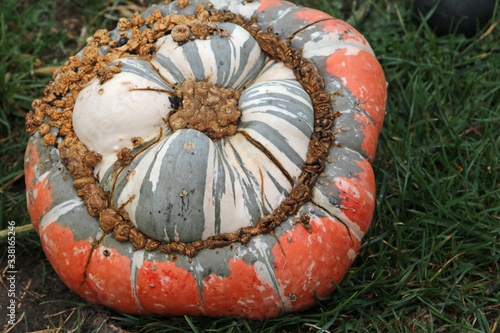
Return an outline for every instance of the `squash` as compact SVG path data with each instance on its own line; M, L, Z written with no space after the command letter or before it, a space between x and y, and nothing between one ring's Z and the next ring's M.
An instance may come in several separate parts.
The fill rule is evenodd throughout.
M63 66L27 116L26 128L31 134L26 152L25 165L28 207L32 222L40 237L44 252L63 282L87 301L134 314L231 316L262 319L307 309L333 291L355 259L363 237L370 226L375 205L375 182L371 166L385 113L386 85L383 71L363 36L344 22L319 11L278 0L245 1L225 0L183 0L155 6L128 19L121 19L115 31L98 30L88 41L86 47Z

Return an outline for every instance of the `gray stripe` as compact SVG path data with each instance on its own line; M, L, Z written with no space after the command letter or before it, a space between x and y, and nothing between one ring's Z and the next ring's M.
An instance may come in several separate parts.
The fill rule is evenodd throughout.
M183 83L186 79L183 75L178 69L176 65L172 62L170 58L166 57L161 54L157 53L154 59L156 61L163 67L167 69L172 75L176 81L177 82Z
M169 91L173 91L172 87L169 86L158 74L148 61L131 58L124 58L111 62L109 66L116 65L116 61L121 61L122 65L120 68L122 72L132 73L147 79L159 85L164 89Z
M247 65L249 61L249 57L253 50L260 47L254 38L248 33L248 39L244 43L240 51L240 62L237 67L238 69L234 74L231 81L229 82L229 86L233 86L236 82L242 75L243 71ZM258 60L252 67L238 87L234 87L239 89L252 79L257 76L260 71L264 65L267 57L263 51ZM225 25L224 23L220 25L225 29L231 34L236 27L235 25L226 23ZM230 26L232 26L230 30Z
M340 117L335 120L335 125L334 130L338 130L335 136L335 143L347 148L349 148L361 154L370 161L370 158L363 147L363 144L366 138L363 132L368 124L363 123L357 118L361 111L354 109L350 110L345 110ZM374 130L374 122L371 122L372 128ZM344 128L348 128L348 131L340 130Z
M250 213L252 218L252 225L260 218L260 209L261 205L254 198L260 198L260 194L256 193L251 185L256 183L255 179L249 171L245 167L238 153L227 138L225 138L216 142L215 141L221 162L226 168L226 174L230 179L230 185L232 188L232 193L235 194L237 185L241 188L243 193L244 207L246 207ZM225 183L220 182L219 184L214 184L214 188L219 186L223 187L217 190L220 196L215 197L216 206L220 212L222 210L221 203L222 194L228 192L225 188ZM243 171L243 174L239 173L227 158L227 149L231 149L238 160L238 164ZM235 207L238 198L234 197L233 200Z
M151 181L146 181L150 176L154 163L151 164L141 188L141 194L136 212L136 222L140 230L149 235L155 235L156 238L189 242L201 239L205 222L203 207L205 192L206 174L199 171L207 169L207 156L209 149L210 139L200 132L188 129L189 130L180 130L170 137L170 145L163 156L158 155L155 159L161 159L161 168L158 183L153 193Z
M270 63L266 64L265 68L263 68L259 74L259 77L263 75L269 71L273 71L274 69L273 67L279 64L281 64L281 62L276 61L272 60Z
M289 159L293 163L300 169L305 161L295 150L295 149L288 144L287 139L279 131L272 127L262 122L258 121L241 122L238 128L244 131L247 129L251 129L264 136L270 143L276 147L276 150L283 152Z
M181 46L183 52L189 64L191 70L196 80L203 81L207 79L205 69L203 55L200 50L198 43L202 43L209 42L211 51L215 60L216 67L215 72L210 74L217 77L216 85L220 87L230 87L239 89L252 80L257 75L264 66L267 57L263 51L257 61L248 69L249 58L252 52L259 48L255 39L248 33L247 38L241 46L236 46L230 37L222 37L218 35L212 35L209 41L201 40L196 40L188 42ZM185 82L186 78L178 69L174 62L169 58L161 54L157 54L154 59L171 73L177 82ZM229 35L237 29L244 29L234 24L228 23L220 23L216 25L226 30ZM236 86L241 77L244 79ZM237 54L240 62L236 63ZM244 74L245 68L249 71ZM235 68L237 70L232 72Z
M351 149L339 148L334 149L332 147L329 151L330 158L334 162L330 163L326 163L324 173L328 181L319 182L315 185L315 189L321 192L324 196L328 198L330 204L341 209L341 205L343 200L341 197L343 194L337 186L332 186L338 178L355 179L359 180L361 178L355 175L365 171L359 166L358 161L363 161L364 157L359 153ZM344 223L343 219L338 219Z
M236 89L240 89L258 74L265 64L266 57L265 53L261 53L259 59L255 62L242 81L236 87L236 83L242 78L245 68L248 64L250 55L255 48L260 48L254 38L248 33L248 38L238 50L230 38L215 36L211 38L211 48L214 52L217 66L217 85L223 87L231 87ZM237 29L243 29L236 25L229 23L219 23L218 27L225 29L230 36ZM236 64L236 54L239 53L240 61ZM230 71L235 68L238 69L234 72Z
M97 218L90 216L86 207L82 200L81 205L74 207L69 211L61 216L55 221L57 225L62 226L71 230L73 237L75 241L85 240L86 241L93 238L95 239L101 230ZM72 201L68 201L69 204ZM55 206L51 208L54 209Z
M231 56L234 51L230 49L232 45L227 38L214 37L210 40L211 48L214 52L215 59L216 63L217 73L217 80L216 85L220 87L228 87L228 84L230 76L230 70L232 67L232 58Z
M221 142L224 140L219 141L215 142L214 149L214 172L216 169L216 177L214 177L212 187L212 194L214 209L214 234L220 234L221 224L221 211L222 213L221 199L227 191L226 190L226 173L224 169L224 156L222 152L225 150L221 146ZM231 173L228 174L231 179L231 183L234 188L234 175ZM226 164L229 170L231 168Z
M133 158L131 164L124 166L118 161L117 161L106 170L103 175L99 175L100 177L99 186L105 191L109 192L113 195L113 188L115 180L122 181L125 176L129 170L131 171L135 169L138 164L147 153L151 149L156 149L150 146L157 146L159 138L154 138L147 142L142 145L136 147L131 149L131 154ZM170 130L166 125L163 129L163 138L171 134ZM122 185L120 192L123 187Z
M228 142L227 138L222 138L222 139L214 143L216 144L220 159L221 159L221 163L226 167L227 173L230 179L230 183L232 188L232 193L235 193L236 176L235 176L233 168L231 163L227 160L227 156L225 152L226 148L225 147L227 142ZM236 206L236 197L234 197L233 202ZM219 204L220 206L220 201Z
M272 181L273 185L277 188L278 192L283 193L283 194L286 198L289 194L289 193L286 187L284 187L282 183L280 183L277 179L272 176L273 175L266 170L265 169L266 174L271 181ZM266 203L269 205L266 207L271 207L273 203L269 203L266 199ZM278 204L276 203L274 203L274 204Z
M202 81L206 80L203 62L196 41L193 42L188 42L182 46L182 51L189 63L192 72L194 76L197 81Z
M286 121L300 130L306 137L310 137L313 131L313 109L311 104L305 104L302 100L311 101L306 92L300 87L295 85L285 84L286 81L273 81L256 84L245 91L240 99L240 103L243 115L247 109L261 108L267 114L273 115ZM288 94L277 92L267 92L263 93L259 90L267 86L281 86L286 88ZM286 112L274 110L265 110L270 106L279 108ZM295 82L288 79L288 83L293 83ZM265 121L265 114L262 120ZM290 115L291 112L295 116Z
M255 175L247 169L239 153L229 140L228 142L229 144L227 148L232 150L243 173L244 174L239 173L237 179L243 191L244 207L246 207L251 217L251 223L255 226L257 221L262 217L261 214L264 213L264 215L270 213L266 210L262 213L262 203L260 203L261 193L255 191L255 188L260 188L258 181L255 177Z
M266 62L267 56L263 51L260 56L250 69L245 77L245 79L235 88L240 90L241 89L252 80L261 73L259 72ZM249 62L248 58L247 56L246 62Z
M110 177L107 181L106 190L111 191L112 190L107 188L114 188L111 194L112 206L117 207L121 206L118 201L122 192L124 188L128 183L127 178L128 174L136 169L141 162L152 150L159 151L165 144L168 140L162 140L162 141L145 150L145 151L140 154L138 154L128 166L122 169L119 163L115 163L115 165L111 168L116 168L110 176L106 171L105 177ZM113 185L113 179L112 177L116 177L117 172L118 174L116 181L116 185Z

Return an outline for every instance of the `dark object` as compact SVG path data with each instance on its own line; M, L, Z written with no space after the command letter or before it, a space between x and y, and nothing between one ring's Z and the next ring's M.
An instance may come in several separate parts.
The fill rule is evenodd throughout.
M117 47L123 46L123 45L127 44L127 43L129 39L130 38L125 37L121 37L118 42L117 45Z
M413 10L420 21L420 14L424 17L435 8L434 12L427 22L432 29L434 29L436 34L440 36L455 32L464 34L468 37L474 36L480 28L481 28L490 20L493 15L496 0L413 0Z
M182 103L182 99L177 96L169 96L168 98L170 102L173 109L174 110L176 111Z

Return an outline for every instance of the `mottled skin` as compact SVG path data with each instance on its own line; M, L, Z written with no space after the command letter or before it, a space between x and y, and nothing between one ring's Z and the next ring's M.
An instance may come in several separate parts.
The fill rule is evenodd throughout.
M385 111L386 85L382 70L365 39L349 25L316 10L298 7L284 1L267 0L250 2L214 0L215 9L229 8L244 15L256 14L263 29L272 25L281 38L292 36L292 46L304 48L304 56L314 62L324 77L327 91L335 94L334 110L343 114L335 121L336 143L330 150L329 162L314 189L312 201L302 206L298 213L275 229L275 236L265 234L252 238L247 245L237 243L223 248L201 250L193 259L180 255L168 255L160 251L134 251L130 242L119 243L109 234L103 236L98 219L90 216L72 185L73 180L62 164L57 149L43 144L43 137L36 133L30 138L25 160L28 207L33 224L40 236L45 253L62 280L76 293L91 302L129 313L142 314L232 316L263 319L306 309L316 303L315 296L327 296L342 279L356 257L363 236L369 228L375 205L375 184L370 162L373 158ZM181 10L175 3L146 10L145 17L155 8L163 13L193 13L195 6L209 1L193 1ZM304 214L309 216L309 229L292 221ZM117 31L111 33L111 38L118 39ZM315 42L319 46L310 48Z

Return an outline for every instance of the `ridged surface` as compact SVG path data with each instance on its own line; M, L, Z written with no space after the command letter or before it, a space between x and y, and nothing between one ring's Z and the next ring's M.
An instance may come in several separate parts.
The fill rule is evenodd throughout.
M312 9L302 8L283 1L254 1L250 3L228 0L213 1L214 9L229 9L248 17L256 13L263 28L272 25L282 39L292 35L292 46L304 48L304 55L315 63L325 79L326 90L336 96L335 111L341 112L335 123L337 145L333 146L325 169L313 191L313 199L275 230L276 237L266 234L252 238L246 246L238 243L223 248L202 250L191 260L184 256L168 255L160 251L133 251L131 242L119 243L108 234L94 251L90 244L101 236L98 220L88 215L82 201L72 186L72 178L64 169L56 148L44 146L43 139L37 134L31 137L26 154L26 177L30 215L48 258L63 281L74 291L89 301L129 313L180 315L230 315L261 319L308 308L315 303L315 296L326 296L334 290L334 282L339 283L356 257L362 238L370 226L375 204L375 184L370 162L373 157L385 110L385 80L381 68L363 37L345 23ZM207 237L210 233L224 232L224 225L247 225L273 208L291 187L290 180L298 174L307 149L308 137L312 130L312 112L303 91L281 65L262 61L259 72L261 76L244 90L241 98L242 116L237 135L214 142L195 130L164 131L159 141L152 140L146 150L136 149L137 157L123 170L109 167L100 173L104 188L113 192L112 204L119 205L131 193L137 194L132 215L137 217L142 209L160 211L150 221L136 220L153 234L160 233L166 239ZM190 75L204 76L215 62L210 54L209 66L192 65L198 60L187 59L188 67L177 63L178 72L165 65L166 71L149 70L150 64L127 62L123 68L124 75L139 75L160 86L157 73L174 82ZM195 6L209 1L193 1L182 10L174 4L153 7L165 13L193 14ZM231 79L226 70L209 78L241 88L251 81L248 73L240 80ZM310 216L310 232L292 220L303 214ZM126 181L127 170L134 170L139 186ZM175 218L177 222L164 229L158 221ZM164 200L170 196L176 206L166 209ZM184 223L192 223L193 227L182 230ZM190 179L179 180L184 171ZM290 132L276 130L286 125ZM158 64L166 62L157 56ZM233 68L249 68L243 64Z

